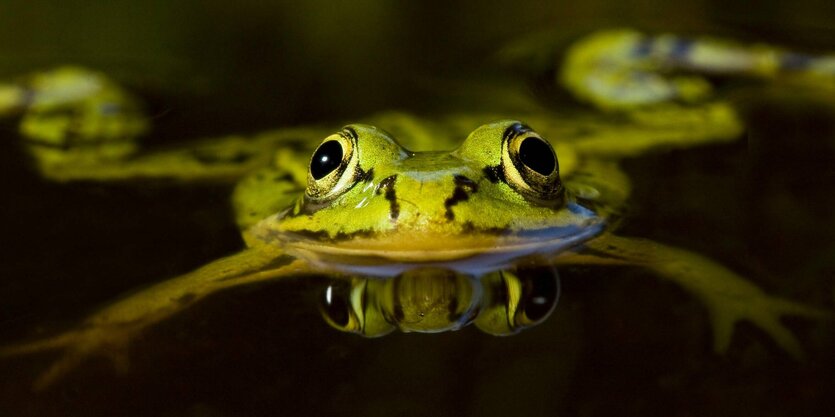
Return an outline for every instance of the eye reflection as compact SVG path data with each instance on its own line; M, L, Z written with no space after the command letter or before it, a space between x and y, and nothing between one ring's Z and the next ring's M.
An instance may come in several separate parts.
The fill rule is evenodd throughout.
M332 326L352 332L351 328L353 312L350 302L350 287L344 282L337 281L327 286L322 295L321 305L321 309L324 316Z
M519 266L513 270L503 271L491 274L485 277L482 282L485 289L484 307L475 321L476 326L481 330L487 333L499 336L514 334L522 330L539 324L549 317L556 305L559 298L560 288L559 278L556 268L550 265L527 264Z
M478 278L439 268L421 268L408 271L389 279L359 277L335 279L325 288L320 299L320 309L326 322L336 329L369 337L382 336L396 329L406 332L432 333L456 330L474 322L479 329L492 335L510 335L543 322L553 311L559 298L560 288L557 272L553 266L532 264L525 264L512 269L492 273Z

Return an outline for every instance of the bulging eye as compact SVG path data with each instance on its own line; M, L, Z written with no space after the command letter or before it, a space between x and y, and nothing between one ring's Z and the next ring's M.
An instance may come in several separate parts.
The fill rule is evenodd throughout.
M377 337L385 335L393 331L395 327L387 321L381 312L377 300L379 289L379 282L361 278L356 278L349 281L336 279L325 288L320 297L320 312L327 323L331 326L340 331L358 334L367 337Z
M495 335L510 335L543 322L553 311L559 298L559 278L555 268L551 265L518 267L515 272L503 271L485 278L485 289L488 294L487 301L475 321L476 326L484 332Z
M559 281L556 271L553 267L542 267L538 268L523 269L516 272L523 275L521 294L515 317L517 324L527 326L531 326L539 323L549 316L555 307L559 297Z
M551 145L528 127L518 123L513 123L504 131L502 149L502 168L508 183L518 192L529 200L542 205L552 205L561 202L564 191L559 175L559 165L557 157Z
M337 196L350 187L355 180L355 175L357 166L356 143L356 134L347 129L339 133L326 137L316 150L310 160L306 194L310 197L317 200L325 200Z
M347 332L360 333L361 327L360 321L358 316L352 305L351 296L351 286L346 282L339 281L328 285L322 293L320 300L320 310L326 322L336 329Z

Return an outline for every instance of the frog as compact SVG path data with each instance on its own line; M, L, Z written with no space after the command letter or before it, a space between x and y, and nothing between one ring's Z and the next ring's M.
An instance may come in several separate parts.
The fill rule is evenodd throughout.
M456 330L472 324L488 334L507 336L543 322L553 310L560 292L557 268L573 265L638 267L677 284L703 302L711 326L713 350L720 354L729 348L737 322L750 322L787 354L800 358L804 351L794 334L780 321L785 316L831 321L832 310L769 294L733 270L709 258L682 248L616 233L630 197L631 183L619 161L659 150L734 142L744 133L743 121L731 103L717 96L705 75L737 76L816 87L835 81L835 57L798 54L772 46L740 44L724 40L647 34L627 28L594 32L576 41L565 52L552 80L587 107L559 109L526 92L523 81L512 75L466 86L466 104L428 114L392 109L364 117L360 122L287 127L250 135L232 135L195 141L169 149L144 149L139 140L151 125L137 97L103 73L73 65L33 73L0 85L0 116L20 118L20 137L38 174L53 181L167 181L184 185L210 182L230 185L235 217L245 248L191 272L153 284L94 312L76 327L52 336L0 347L0 357L59 351L59 358L33 382L37 390L51 386L91 356L106 355L119 370L128 368L127 345L145 330L223 290L262 282L310 276L332 277L322 295L321 310L325 321L336 329L375 338L396 330L427 333ZM505 49L504 57L525 56L530 42Z

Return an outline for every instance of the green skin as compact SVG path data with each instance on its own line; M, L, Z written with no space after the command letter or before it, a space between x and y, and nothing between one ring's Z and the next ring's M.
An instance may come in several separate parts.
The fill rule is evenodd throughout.
M519 306L525 302L524 265L600 264L640 266L681 285L704 302L713 326L715 351L728 348L735 323L746 319L765 331L779 346L795 356L801 356L800 344L779 319L786 314L817 319L831 318L831 312L768 295L732 271L703 256L655 242L613 235L610 220L624 205L630 193L630 181L618 167L618 159L657 150L735 140L743 130L734 110L725 102L708 100L685 106L674 101L693 102L707 94L701 86L669 90L659 96L636 93L637 85L599 90L599 80L619 80L623 76L595 73L588 64L648 40L658 43L653 54L634 56L624 52L619 72L637 68L664 77L660 69L676 64L714 74L728 62L728 53L711 60L703 52L722 48L729 53L770 56L761 45L755 49L704 42L693 60L664 54L667 37L641 38L629 31L595 34L571 49L559 80L580 99L617 113L567 113L544 109L509 83L491 86L488 99L497 104L495 112L446 112L426 117L400 112L380 113L341 130L318 126L276 130L248 138L232 136L198 142L185 148L160 152L142 151L134 139L146 129L146 121L131 95L102 75L82 68L67 67L35 74L0 87L0 115L22 115L21 133L41 174L56 181L149 179L160 178L184 182L235 182L233 201L247 248L190 273L154 285L115 302L84 320L82 325L55 336L0 349L3 356L61 349L61 357L34 382L37 388L47 387L92 355L106 355L126 367L125 347L139 332L220 290L256 282L325 272L350 283L347 323L324 316L336 328L369 336L379 336L395 329L429 332L455 329L472 322L488 333L509 334L545 318L526 318ZM309 163L319 144L335 144L342 150L339 164L313 175ZM533 143L538 153L554 160L535 170L520 153L523 142ZM727 75L759 75L769 66L752 58L750 68L734 68ZM420 291L444 293L436 303L418 304ZM450 298L467 307L454 318L447 318ZM505 285L510 296L501 301L490 294L495 285ZM395 280L411 281L410 291L392 289ZM706 85L702 79L690 78L670 84ZM484 106L477 87L472 100ZM373 303L356 296L366 290ZM392 313L394 303L401 306L401 316ZM534 129L521 128L509 115Z

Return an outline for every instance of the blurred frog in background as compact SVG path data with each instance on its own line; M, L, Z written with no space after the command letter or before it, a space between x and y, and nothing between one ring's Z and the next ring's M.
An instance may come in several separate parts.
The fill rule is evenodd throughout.
M80 325L57 335L0 348L0 355L8 356L58 350L60 358L36 380L35 387L47 387L92 355L105 355L124 365L125 346L142 331L223 289L270 280L309 275L325 275L334 278L321 295L321 312L328 323L338 329L374 338L395 331L435 332L459 329L472 323L488 334L509 335L546 320L559 298L558 265L635 265L674 282L703 301L711 321L715 352L727 350L737 321L750 321L790 355L802 356L801 344L779 319L784 316L831 320L831 307L815 307L768 294L733 271L697 253L647 240L613 234L631 194L630 181L618 165L621 159L660 150L735 141L744 133L739 117L730 103L715 97L709 77L745 77L812 88L831 87L835 81L835 56L804 55L765 45L743 45L720 40L646 34L627 29L596 32L578 40L565 51L552 81L588 106L582 110L557 108L525 91L523 77L503 76L463 87L456 108L421 114L392 110L363 117L360 123L288 127L247 136L235 135L199 140L168 149L144 149L139 141L151 123L137 98L104 74L85 68L68 66L26 75L0 85L0 115L20 118L20 136L37 171L46 178L59 182L161 180L187 185L211 182L235 185L231 198L246 248L184 275L160 282L121 299L87 317ZM505 49L500 56L514 63L525 61L542 46L524 40Z

